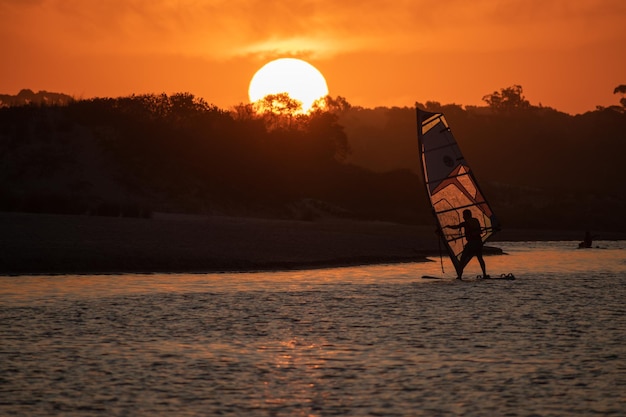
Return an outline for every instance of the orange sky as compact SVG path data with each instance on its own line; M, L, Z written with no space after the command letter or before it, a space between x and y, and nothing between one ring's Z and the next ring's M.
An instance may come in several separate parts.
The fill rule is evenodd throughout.
M540 104L573 114L619 103L619 96L613 94L613 88L626 82L626 0L394 0L303 0L298 2L253 0L0 0L0 32L2 60L0 67L0 93L16 94L21 88L62 92L80 97L129 95L133 93L190 92L225 109L247 100L249 79L266 61L281 57L295 57L307 60L326 76L331 96L344 96L352 104L367 107L413 105L414 101L483 105L482 96L517 83L523 86L526 98L534 105Z

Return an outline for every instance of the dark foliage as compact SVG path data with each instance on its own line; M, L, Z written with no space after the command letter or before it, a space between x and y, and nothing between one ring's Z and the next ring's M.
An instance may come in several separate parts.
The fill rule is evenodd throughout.
M428 224L431 220L419 173L415 108L386 108L366 109L350 106L343 97L328 101L331 106L307 115L257 114L250 105L239 105L231 111L222 110L190 94L146 95L73 101L63 105L34 105L0 108L0 210L149 217L153 210L313 219L322 215ZM573 116L548 108L531 106L521 97L521 87L494 93L505 107L466 107L428 102L420 107L445 114L466 156L505 227L528 227L626 230L626 223L622 218L626 203L621 160L626 150L626 113L610 108Z
M0 107L20 106L27 105L39 105L43 104L50 105L65 105L75 100L72 97L64 94L45 91L40 91L36 93L29 89L23 89L16 95L0 94Z
M461 148L505 226L517 227L615 229L626 230L626 220L622 217L626 204L626 186L622 172L622 159L626 152L626 114L613 108L604 109L573 116L548 108L523 105L502 111L484 107L467 107L429 102L417 106L430 111L444 113ZM416 173L420 171L417 150L415 108L386 108L370 109L352 108L341 115L340 122L346 127L353 153L348 160L352 163L380 172L407 168Z
M413 190L416 177L409 174L399 175L401 182L386 184L379 175L343 163L349 152L347 138L336 114L319 110L307 115L294 116L258 115L242 106L235 112L224 111L189 94L148 95L75 101L65 106L36 106L3 108L0 112L0 156L2 163L0 183L5 191L0 209L11 210L143 216L154 210L312 218L320 215L349 216L360 218L394 218L411 220L419 205L417 195L401 190L395 198L383 201L381 197L400 184Z

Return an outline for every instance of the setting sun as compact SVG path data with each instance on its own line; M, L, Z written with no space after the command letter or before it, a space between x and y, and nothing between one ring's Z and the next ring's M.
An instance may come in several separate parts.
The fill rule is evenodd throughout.
M268 95L272 95L284 93L288 94L290 98L299 101L302 106L301 112L308 112L315 101L328 95L328 89L326 81L320 71L310 64L300 59L288 58L283 58L269 62L256 72L252 78L249 87L249 98L252 103L261 100Z

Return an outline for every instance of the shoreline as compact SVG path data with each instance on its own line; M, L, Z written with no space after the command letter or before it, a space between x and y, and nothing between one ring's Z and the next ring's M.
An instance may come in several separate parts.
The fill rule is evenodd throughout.
M417 262L431 262L427 257L439 257L439 247L432 225L422 226L406 225L384 222L329 219L310 222L304 221L212 216L201 216L158 213L151 219L16 213L0 213L0 228L2 235L0 242L0 275L9 276L38 275L76 275L180 273L223 273L299 270L382 264ZM509 241L565 240L580 241L584 231L505 230L489 241L488 246L497 247L498 242ZM597 233L602 240L626 240L626 233L612 232L608 233Z

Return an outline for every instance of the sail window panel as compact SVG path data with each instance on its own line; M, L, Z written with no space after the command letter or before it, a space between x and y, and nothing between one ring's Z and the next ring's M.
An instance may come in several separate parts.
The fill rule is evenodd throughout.
M439 148L424 154L424 161L426 165L426 173L429 184L430 191L432 192L440 185L442 181L452 176L454 171L458 168L460 155L456 146L446 146L448 147Z
M464 244L462 239L458 239L458 240L449 241L450 249L454 255L457 261L459 261L463 250Z
M447 122L441 113L423 113L423 117L421 119L421 125L422 135L425 135L435 128L434 132L438 132L444 129L449 129Z
M455 182L451 182L450 184L444 187L430 198L440 225L442 229L443 236L454 255L458 257L462 251L465 243L462 229L445 229L445 226L456 225L462 223L462 210L458 207L466 207L474 203L463 193L459 189Z
M474 202L464 193L459 188L455 182L450 182L450 184L442 188L437 193L432 195L432 199L434 207L436 213L447 211L448 207L454 209L459 212L459 219L462 218L460 214L464 208L474 205ZM459 221L455 224L461 223ZM443 223L442 226L446 226Z
M439 126L437 128L433 129L424 135L422 143L424 153L429 153L440 148L447 148L458 157L461 155L455 140L451 132Z
M441 199L433 202L433 206L436 212L439 223L442 227L441 231L443 239L445 240L451 252L458 261L465 245L465 240L463 235L463 231L459 229L446 229L445 226L450 225L456 225L461 223L461 213L459 210L455 210L451 202L445 199ZM451 185L445 188L455 188L455 185ZM440 192L436 194L439 196Z
M477 199L478 191L475 184L472 180L470 176L468 175L469 171L464 165L459 171L459 175L457 179L461 185L465 190L472 198Z
M435 118L425 122L422 126L422 130L423 134L425 134L429 133L431 129L436 128L434 127L441 123L440 122L439 118Z
M445 229L445 226L457 225L463 222L462 211L468 209L472 212L472 216L479 220L483 230L482 235L483 242L492 235L492 222L489 216L491 212L485 203L477 203L459 188L456 181L450 183L431 196L431 199L435 213L442 228L445 240L449 243L451 249L456 255L462 252L465 241L462 229Z

